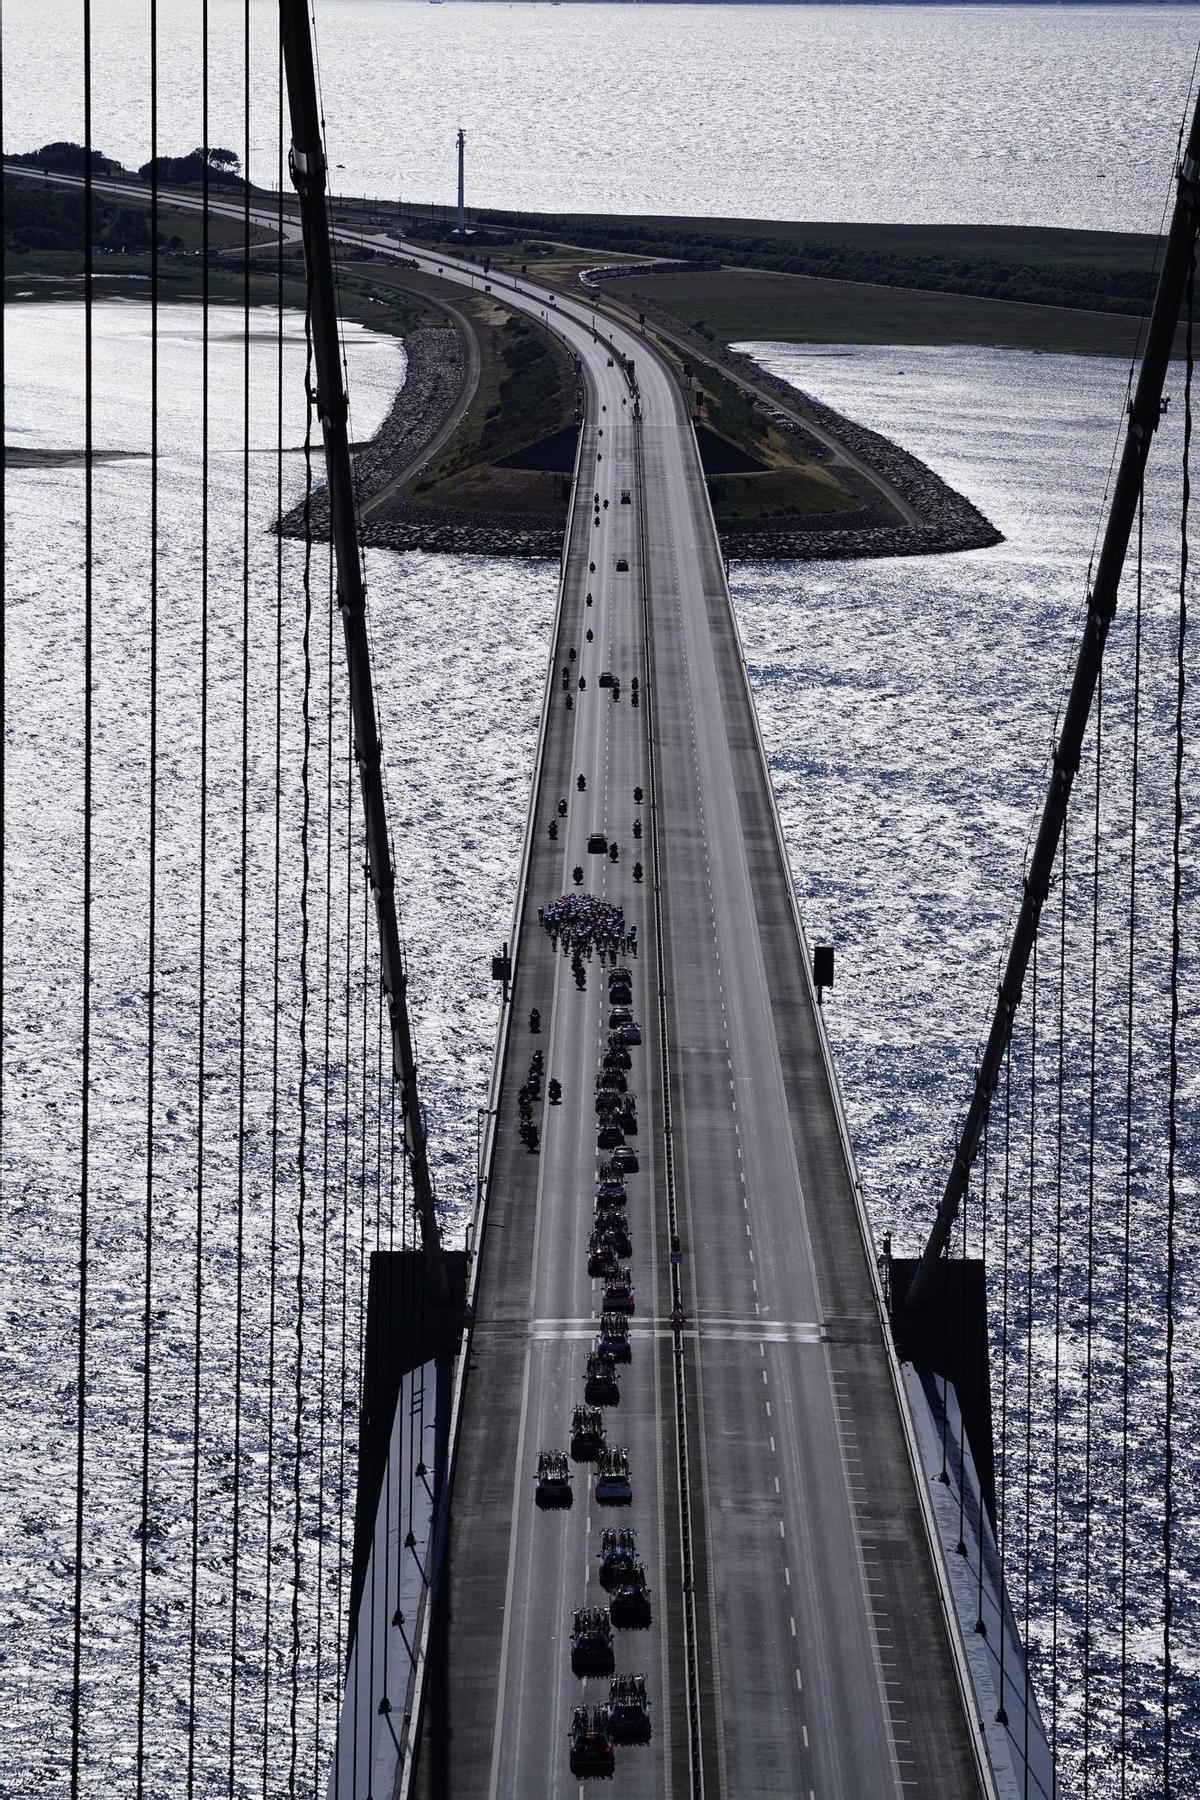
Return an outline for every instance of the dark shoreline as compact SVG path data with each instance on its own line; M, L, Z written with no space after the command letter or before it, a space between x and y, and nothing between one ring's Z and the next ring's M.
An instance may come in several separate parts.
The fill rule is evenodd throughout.
M846 514L719 529L721 547L728 559L767 561L821 561L952 553L993 546L1003 537L975 506L908 451L775 377L741 353L727 351L725 366L741 364L747 377L776 394L782 406L807 414L886 480L920 515L924 523L915 529L886 518L862 491L863 505ZM394 550L509 557L560 558L563 528L536 516L507 511L470 514L406 503L403 488L374 511L370 502L435 437L456 403L463 376L455 332L427 330L411 333L405 344L409 359L407 378L373 440L354 458L360 503L368 510L360 533L365 546ZM312 529L319 538L327 534L328 504L323 484L309 502ZM304 536L304 506L293 507L278 523L284 536ZM804 426L799 419L788 427L803 438Z

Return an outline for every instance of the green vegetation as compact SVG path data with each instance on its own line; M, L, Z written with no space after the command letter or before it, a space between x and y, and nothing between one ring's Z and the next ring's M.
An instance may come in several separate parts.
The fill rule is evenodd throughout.
M708 475L709 492L718 526L782 523L852 509L860 503L827 466L799 449L795 440L776 425L759 405L728 377L707 363L690 363L676 347L660 343L660 349L672 359L693 410L706 467L733 467L735 472ZM737 465L744 460L754 465L749 471L737 473Z
M1136 349L1139 321L1129 316L1076 311L871 285L736 270L690 271L674 275L642 275L605 283L604 292L655 326L704 339L708 347L753 340L908 345L974 345L1039 351L1129 357Z
M574 374L568 354L547 330L480 295L461 303L479 344L481 371L475 399L454 434L431 462L405 500L415 507L445 509L468 514L503 510L557 516L564 514L568 482L551 471L498 466L532 446L569 428L574 421Z
M1148 236L1016 227L903 226L639 217L608 219L589 215L523 216L523 224L561 242L594 246L621 257L676 258L834 280L863 282L1043 305L1140 315L1152 293L1157 241ZM482 214L483 219L513 216Z
M4 187L4 246L6 255L34 252L63 252L81 259L84 237L84 195L79 189L39 185L20 178L6 177ZM101 254L134 254L151 248L150 217L146 206L103 200L98 195L93 202L93 245ZM172 218L158 234L159 250L181 250L185 246Z

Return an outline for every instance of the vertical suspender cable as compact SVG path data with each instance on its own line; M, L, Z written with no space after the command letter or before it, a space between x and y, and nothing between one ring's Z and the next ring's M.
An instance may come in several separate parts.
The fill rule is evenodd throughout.
M1005 1047L1004 1066L1004 1143L1003 1166L1002 1275L1000 1470L998 1484L998 1521L997 1544L999 1564L998 1580L1000 1591L998 1623L999 1701L996 1717L997 1722L1008 1725L1005 1689L1006 1637L1003 1612L1003 1595L1006 1585L1005 1565L1007 1552L1006 1505L1008 1482L1008 1375L1009 1279L1011 1136L1012 1101L1012 1046L1010 1037Z
M5 937L5 842L6 820L5 753L7 718L5 668L6 629L6 469L4 456L0 453L0 1185L3 1181L5 1074L4 995ZM6 333L5 308L0 304L0 449L6 440ZM3 32L0 28L0 148L4 141L4 91ZM4 246L6 224L4 180L0 174L0 249Z
M1083 1587L1082 1621L1083 1637L1083 1675L1082 1768L1084 1800L1091 1791L1091 1748L1092 1604L1091 1565L1094 1414L1095 1261L1096 1227L1097 1045L1098 1015L1102 752L1103 748L1103 672L1097 678L1091 901L1091 944L1089 1033L1087 1194L1086 1205L1085 1351L1084 1400Z
M1128 1767L1128 1684L1129 1462L1131 1310L1131 1248L1135 997L1140 710L1140 689L1144 555L1144 490L1138 508L1131 772L1129 910L1126 997L1125 1142L1123 1202L1123 1241L1121 1395L1121 1531L1119 1608L1120 1616L1119 1766L1120 1800L1126 1800Z
M1182 496L1174 738L1167 1189L1166 1239L1163 1554L1162 1800L1174 1800L1172 1693L1173 1672L1175 1495L1174 1491L1175 1423L1174 1415L1177 1254L1177 1198L1176 1165L1178 1145L1180 911L1182 886L1181 844L1183 827L1182 781L1185 751L1184 720L1186 689L1187 580L1189 559L1190 455L1193 421L1195 243L1187 272L1185 418L1182 463Z
M357 758L366 824L368 869L378 915L381 975L390 1015L394 1076L401 1086L406 1150L411 1166L430 1298L441 1304L449 1299L428 1165L395 907L394 880L382 783L381 754L371 672L346 419L346 400L339 361L326 197L326 164L321 142L309 25L303 0L282 0L280 9L292 126L292 173L299 197L306 257L312 287L314 343L330 502L330 527L337 567L339 600L345 637Z
M1057 1746L1059 1694L1059 1546L1061 1443L1061 1355L1063 1216L1066 968L1068 859L1069 824L1064 820L1060 849L1060 905L1058 959L1058 996L1055 1142L1054 1283L1054 1338L1052 1452L1051 1592L1051 1716L1050 1737L1052 1766L1057 1768Z
M208 706L209 643L208 616L209 517L209 356L210 250L208 133L209 51L208 0L201 0L202 129L203 133L201 245L202 267L201 450L200 558L201 579L199 888L196 1197L192 1403L191 1556L189 1607L187 1800L193 1800L195 1791L197 1723L200 1479L203 1324L203 1282L205 1255L205 1143L206 1105L205 1072L207 1004Z
M311 491L306 491L306 533L302 656L303 662L301 783L302 787L300 912L301 916L297 1192L296 1330L294 1408L293 1572L289 1773L289 1795L296 1792L301 1635L300 1626L302 1477L303 1473L303 1385L307 1171L309 945L311 697ZM309 360L305 375L309 418L312 410L311 375L311 333L307 334Z
M984 1291L985 1312L987 1303L988 1259L989 1147L988 1123L985 1119L981 1151L981 1268ZM977 1598L975 1632L986 1637L987 1629L984 1611L985 1539L985 1511L981 1493L978 1515L977 1568Z
M76 1432L70 1784L71 1800L79 1800L81 1767L83 1573L86 1453L87 1331L89 1257L91 1028L92 776L93 523L93 211L91 67L91 0L83 0L84 164L83 191L84 271L84 640L82 909L79 1270L78 1287L78 1351L76 1377Z
M228 1788L229 1800L234 1800L236 1777L242 1476L242 1397L244 1342L244 1257L246 1178L246 1099L247 1077L250 703L250 370L251 348L250 321L250 0L243 0L243 133L242 430L242 546L241 737L238 1082L237 1119L235 1289L231 1552Z
M1033 1408L1033 1342L1035 1238L1038 981L1038 943L1035 935L1032 951L1031 968L1029 1115L1029 1161L1026 1254L1025 1411L1024 1428L1023 1607L1023 1641L1027 1647L1030 1642L1031 1592L1031 1529L1033 1450L1032 1412ZM1030 1800L1030 1707L1031 1695L1030 1660L1027 1652L1024 1660L1023 1713L1023 1800Z
M911 1307L920 1304L951 1230L999 1076L1022 990L1031 947L1049 885L1108 633L1117 603L1120 579L1151 442L1161 416L1162 391L1194 248L1200 204L1200 101L1197 97L1185 154L1178 168L1176 200L1135 393L1129 405L1129 419L1109 515L1088 601L1088 611L1043 809L1005 969L966 1119L960 1133L935 1222L905 1300Z
M275 536L275 668L272 941L271 1111L270 1194L268 1265L267 1444L264 1586L263 1698L261 1784L262 1800L268 1800L271 1767L270 1736L273 1647L275 1468L279 1166L280 1130L279 1079L281 971L282 782L283 608L283 533L277 528ZM278 172L279 194L277 221L279 240L276 253L276 413L275 517L278 522L283 515L284 323L282 174L282 52L277 60L280 89Z
M152 1376L153 1254L155 1161L156 947L157 765L158 742L157 691L158 626L158 329L159 281L157 0L150 0L150 283L151 339L150 562L148 892L146 1128L143 1271L142 1389L138 1653L135 1768L137 1800L145 1794L145 1749L150 1498L150 1457Z

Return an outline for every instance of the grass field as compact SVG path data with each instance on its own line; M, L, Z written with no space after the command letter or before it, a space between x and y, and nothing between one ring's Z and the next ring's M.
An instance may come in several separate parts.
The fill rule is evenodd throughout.
M749 271L719 270L642 276L605 283L605 291L635 310L671 326L681 322L718 343L761 340L919 345L978 345L1040 351L1129 356L1137 343L1138 321L1125 315L1097 313L868 284Z

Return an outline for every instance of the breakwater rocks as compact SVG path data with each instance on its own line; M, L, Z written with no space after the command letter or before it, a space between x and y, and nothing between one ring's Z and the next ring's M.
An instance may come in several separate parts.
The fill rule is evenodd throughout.
M773 424L792 435L807 454L828 457L827 448L803 427L805 417L828 432L869 469L883 478L919 515L923 523L913 528L882 516L869 501L849 514L830 515L827 521L780 521L721 532L722 546L728 558L820 560L943 554L989 547L1003 541L1002 533L964 496L960 494L919 459L885 437L844 417L812 396L765 371L749 356L731 351L722 366L731 371L741 365L747 382L778 397L781 410L772 413Z
M879 434L857 424L767 372L748 357L731 351L718 365L761 407L763 392L776 396L778 408L767 407L776 427L789 433L803 453L825 460L832 452L805 427L805 419L824 429L895 490L920 515L921 525L908 527L881 513L867 481L839 467L839 476L857 491L860 504L848 513L763 521L719 530L725 557L748 560L831 560L940 554L992 546L1003 538L983 514L917 458ZM373 505L374 498L421 454L444 424L460 394L464 375L461 345L455 329L423 328L405 338L408 366L405 382L374 439L355 457L356 483L364 511L361 538L368 547L463 554L556 559L562 554L562 521L516 511L462 512L410 504L402 488ZM328 535L328 496L323 486L314 492L310 505L312 531L317 538ZM304 507L300 504L282 518L279 529L286 536L304 536Z
M469 515L430 508L408 508L400 500L368 518L361 530L362 541L368 546L403 551L414 550L472 555L559 559L564 534L562 524L511 512L485 512Z
M405 380L376 435L354 458L356 485L360 504L367 504L422 452L442 426L460 396L464 375L461 344L456 329L425 327L410 332L404 340L407 362ZM311 529L316 537L328 536L329 506L327 489L322 485L310 498ZM278 525L283 536L300 537L305 533L303 502L284 515ZM362 532L366 542L383 541L374 538L369 527Z

